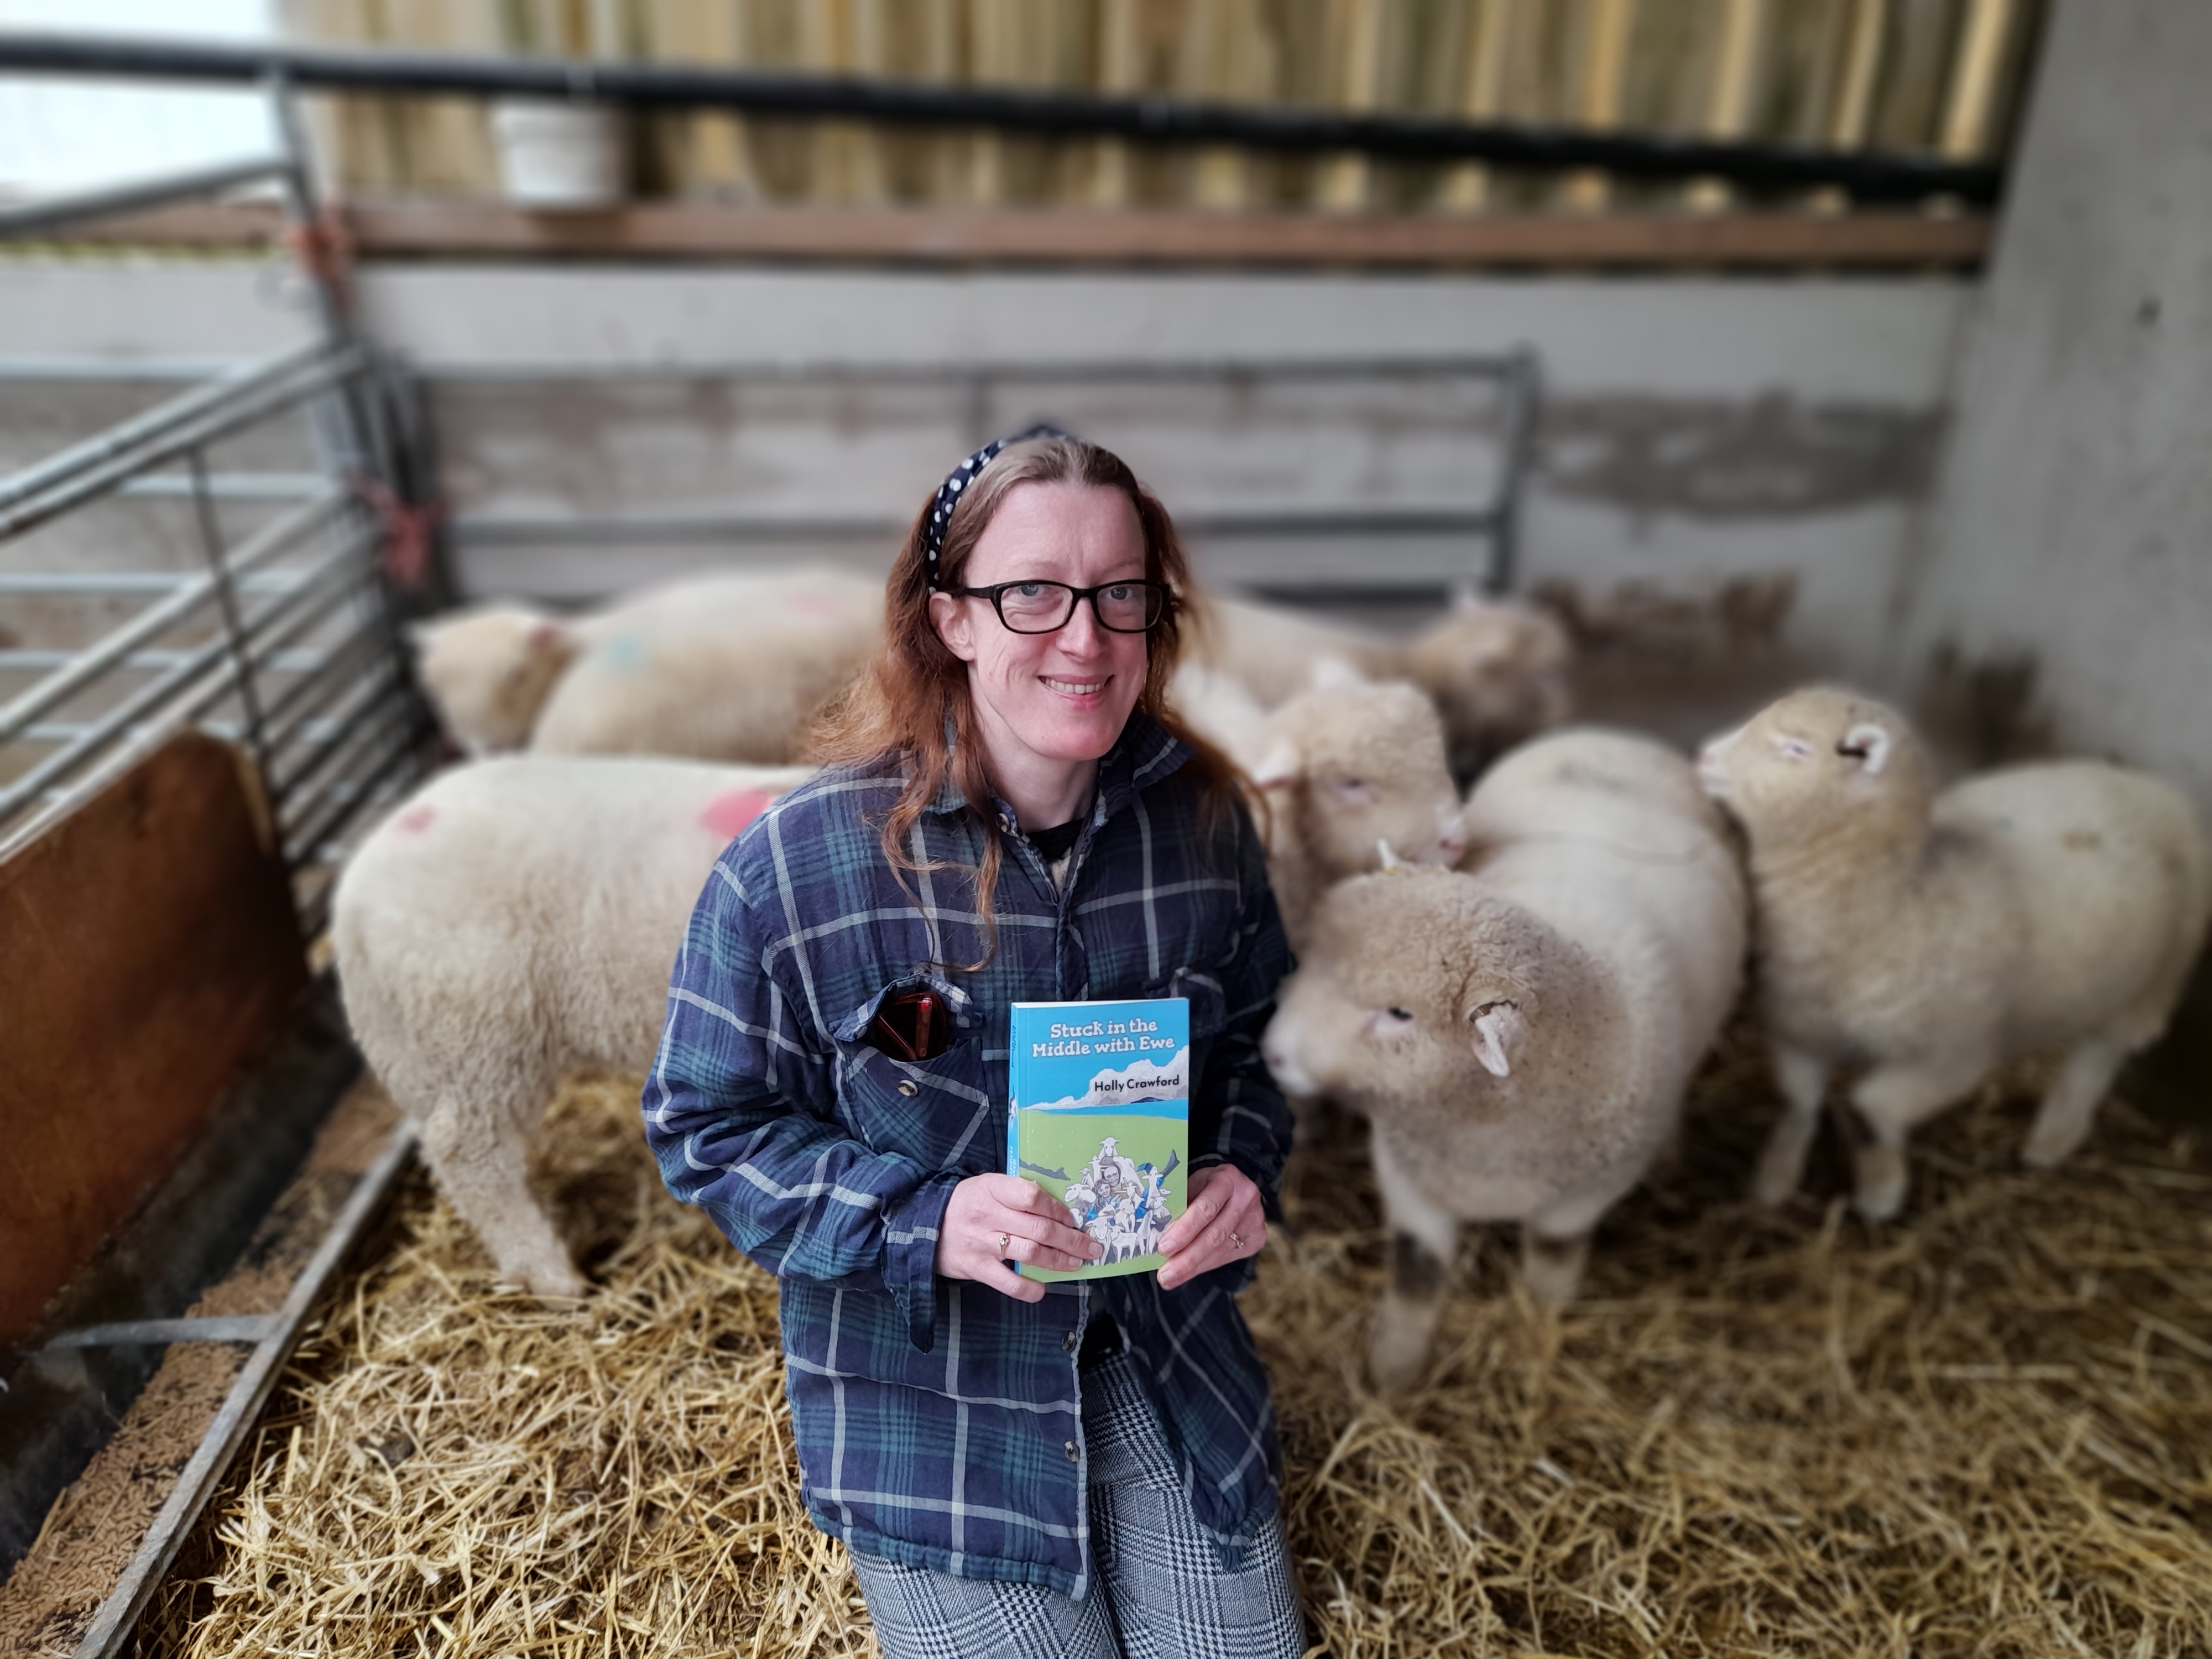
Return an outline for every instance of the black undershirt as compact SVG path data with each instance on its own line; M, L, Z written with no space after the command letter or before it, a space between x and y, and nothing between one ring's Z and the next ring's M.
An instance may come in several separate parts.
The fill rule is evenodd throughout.
M1048 866L1055 864L1071 851L1079 837L1085 821L1082 816L1059 825L1025 832L1026 837L1037 850Z

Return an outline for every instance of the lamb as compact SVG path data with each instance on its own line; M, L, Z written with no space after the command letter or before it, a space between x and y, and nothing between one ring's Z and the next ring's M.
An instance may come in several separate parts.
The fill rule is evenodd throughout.
M1481 600L1462 591L1444 616L1408 642L1283 607L1216 597L1198 647L1202 662L1243 684L1263 708L1274 708L1307 688L1314 664L1332 659L1372 679L1405 678L1421 687L1437 704L1446 722L1450 763L1461 776L1470 776L1511 744L1565 721L1571 714L1571 647L1565 629L1545 612L1520 602Z
M1408 1387L1425 1363L1462 1224L1515 1219L1522 1224L1523 1279L1540 1301L1563 1303L1577 1291L1595 1225L1674 1139L1686 1082L1730 1009L1740 977L1747 909L1741 875L1718 815L1698 794L1686 760L1643 738L1575 728L1522 746L1494 767L1469 798L1467 826L1478 848L1468 871L1400 867L1344 881L1322 897L1301 967L1282 985L1262 1054L1285 1089L1335 1095L1371 1119L1373 1158L1391 1235L1390 1276L1370 1350L1370 1375L1387 1391Z
M496 757L449 769L410 797L367 838L343 871L333 901L332 939L346 1009L360 1048L395 1101L421 1128L423 1153L441 1188L490 1249L502 1274L544 1297L576 1297L585 1289L567 1250L525 1184L525 1155L531 1128L562 1073L582 1064L641 1072L649 1065L665 1010L670 972L689 915L719 854L743 826L809 774L806 769L727 767L673 760L531 755Z
M2039 763L1991 772L1939 792L1926 748L1896 711L1844 690L1824 687L1793 692L1703 750L1698 775L1747 832L1759 957L1759 989L1785 1113L1761 1154L1751 1189L1758 1202L1778 1204L1797 1189L1832 1070L1846 1063L1865 1066L1850 1097L1867 1137L1855 1149L1855 1206L1873 1221L1895 1216L1907 1193L1906 1136L2004 1061L2039 1054L2063 1056L2024 1145L2024 1161L2039 1170L2056 1166L2081 1146L2118 1066L2164 1030L2212 917L2212 848L2191 801L2165 780L2096 761Z
M1269 877L1293 951L1304 950L1311 914L1323 890L1340 878L1376 869L1386 854L1443 866L1455 863L1467 849L1462 805L1446 764L1443 731L1433 705L1410 684L1365 682L1341 664L1323 664L1316 685L1286 702L1266 718L1254 738L1258 754L1247 769L1266 796Z
M880 644L883 602L881 583L832 570L818 568L696 578L645 591L588 616L567 620L512 604L489 604L416 625L413 631L422 681L450 732L475 757L526 747L548 753L651 753L768 763L798 760L812 714L849 684Z

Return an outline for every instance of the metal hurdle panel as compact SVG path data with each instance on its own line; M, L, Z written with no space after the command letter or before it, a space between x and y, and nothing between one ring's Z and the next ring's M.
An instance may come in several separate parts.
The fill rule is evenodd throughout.
M254 184L275 183L299 239L316 307L312 338L264 361L228 366L0 481L0 621L13 620L0 651L0 857L21 846L175 732L194 726L241 744L258 774L275 835L291 872L304 938L320 933L335 863L366 812L416 775L432 726L398 643L386 532L410 467L410 400L396 385L396 370L352 336L337 278L312 255L321 222L287 88L270 86L280 145L263 157L0 210L0 238L46 238L87 220ZM191 568L99 569L82 550L57 560L33 540L124 499L173 504L167 532L191 546ZM116 380L130 372L112 363L0 363L0 387ZM222 447L287 441L301 462L294 470L252 471L218 465Z

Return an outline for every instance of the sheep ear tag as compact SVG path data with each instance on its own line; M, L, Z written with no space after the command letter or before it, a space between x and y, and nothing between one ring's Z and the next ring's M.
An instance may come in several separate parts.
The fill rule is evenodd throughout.
M1471 1013L1474 1052L1480 1064L1495 1077L1504 1079L1510 1075L1511 1060L1526 1033L1526 1024L1514 1002L1502 1000L1482 1004Z
M1378 838L1376 844L1379 870L1383 873L1393 874L1401 873L1411 868L1410 865L1398 855L1387 838Z
M1862 761L1864 774L1876 776L1881 772L1890 750L1891 738L1887 731L1877 723L1863 722L1851 727L1836 746L1838 754Z

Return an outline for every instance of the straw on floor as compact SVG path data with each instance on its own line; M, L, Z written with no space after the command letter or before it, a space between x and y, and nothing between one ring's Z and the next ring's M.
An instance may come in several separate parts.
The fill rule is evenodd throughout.
M1364 1326L1382 1277L1382 1238L1357 1127L1340 1123L1298 1162L1287 1197L1296 1237L1277 1236L1246 1306L1273 1373L1286 1448L1288 1524L1316 1642L1335 1655L2171 1656L2212 1652L2212 1166L2191 1134L2112 1105L2082 1158L2050 1177L2014 1168L2027 1103L1995 1086L1923 1138L1907 1218L1873 1229L1846 1212L1832 1152L1816 1159L1809 1195L1771 1215L1735 1198L1772 1107L1762 1066L1739 1036L1701 1079L1682 1163L1615 1212L1601 1233L1586 1297L1559 1316L1536 1310L1513 1290L1510 1237L1474 1237L1426 1386L1396 1405L1377 1401L1359 1380ZM842 1655L873 1650L842 1557L800 1512L776 1354L773 1284L662 1194L635 1130L632 1081L591 1077L565 1086L550 1115L546 1179L600 1290L580 1310L545 1308L496 1284L485 1255L423 1182L405 1195L381 1252L347 1283L296 1361L229 1491L202 1526L143 1629L142 1651L170 1655Z

